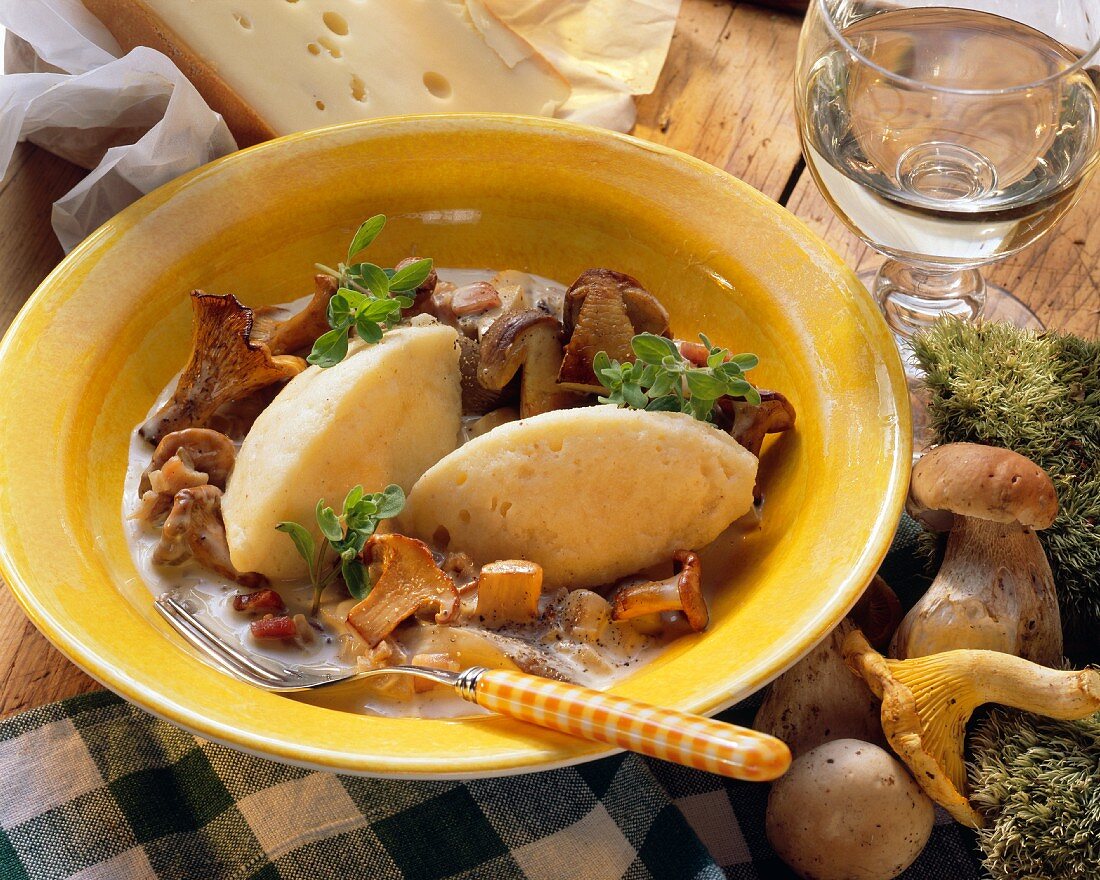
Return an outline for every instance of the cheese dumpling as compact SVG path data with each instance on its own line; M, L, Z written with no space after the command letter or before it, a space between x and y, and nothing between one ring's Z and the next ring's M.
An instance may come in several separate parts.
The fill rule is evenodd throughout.
M360 483L368 493L379 491L394 482L408 492L421 474L456 447L461 421L460 379L456 330L440 324L392 329L375 346L354 342L346 359L327 370L312 366L294 378L257 419L243 443L223 499L222 508L231 560L238 571L255 571L274 579L305 578L308 569L288 536L275 528L280 521L296 521L315 531L315 506L320 497L337 508L351 488Z
M596 406L550 412L501 426L469 442L434 465L415 484L399 522L400 529L428 541L443 527L449 535L449 548L469 553L478 564L505 559L526 559L542 565L547 587L578 587L605 584L670 558L677 549L700 549L751 508L758 460L721 430L680 413L660 413Z

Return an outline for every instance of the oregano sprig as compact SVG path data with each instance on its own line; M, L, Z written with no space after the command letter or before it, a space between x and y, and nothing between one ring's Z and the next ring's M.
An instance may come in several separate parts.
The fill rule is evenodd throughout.
M664 337L646 333L633 336L631 347L637 359L635 363L614 361L602 350L593 358L593 370L608 394L598 397L599 402L641 410L684 412L701 421L712 421L716 402L723 396L742 398L754 404L760 404L760 394L745 377L745 373L757 365L760 360L753 354L733 354L727 349L716 346L702 333L700 338L707 351L706 367L697 366L684 357L676 343Z
M316 340L307 361L322 368L329 368L341 362L347 355L351 330L365 342L372 344L380 341L385 330L401 321L402 310L411 307L414 300L408 293L418 288L433 270L432 259L415 260L399 269L384 269L370 262L354 262L374 241L385 227L386 215L379 214L368 219L357 230L348 249L347 263L341 263L335 270L319 263L317 268L337 279L338 289L329 302L327 318L331 329Z
M296 522L281 522L275 528L289 535L299 553L307 563L314 594L310 615L317 615L323 590L340 574L352 596L361 600L369 593L371 586L366 568L358 557L380 522L398 515L404 509L405 495L399 486L391 484L380 493L366 494L360 484L354 487L346 495L340 515L322 499L317 502L315 516L323 541L318 545L311 530ZM336 559L328 561L333 551Z

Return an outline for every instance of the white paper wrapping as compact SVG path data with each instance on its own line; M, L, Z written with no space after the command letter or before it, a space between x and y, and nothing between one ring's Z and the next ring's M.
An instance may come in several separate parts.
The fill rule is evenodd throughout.
M0 0L0 26L6 27L4 76L0 77L0 178L4 175L18 141L29 140L92 171L88 176L54 205L53 227L66 252L118 211L170 179L237 149L227 126L165 55L142 46L123 56L120 47L103 25L77 0ZM633 95L651 91L668 50L681 0L467 0L471 8L484 4L552 62L572 84L573 94L558 116L627 132L634 124Z

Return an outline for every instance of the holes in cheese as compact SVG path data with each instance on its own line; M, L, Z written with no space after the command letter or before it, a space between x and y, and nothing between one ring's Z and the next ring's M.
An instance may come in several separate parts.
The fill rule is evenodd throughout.
M334 33L341 36L345 36L349 34L350 29L347 21L341 14L327 10L323 15L324 24Z
M351 92L353 97L356 101L365 103L368 99L365 83L361 77L354 74L351 78Z
M441 99L446 99L450 97L452 93L452 89L450 84L444 76L434 71L428 71L423 76L423 82L428 91L435 97Z
M241 129L254 139L258 126L280 135L317 126L317 98L323 97L328 122L348 122L369 117L438 112L507 112L550 116L570 96L569 84L538 52L493 15L473 14L474 4L465 0L318 0L313 4L294 0L87 0L90 5L101 9L104 22L110 30L116 23L109 10L133 6L140 15L116 15L119 42L150 45L167 37L180 53L200 58L208 67L193 74L200 91L227 120L235 134ZM233 103L218 97L229 91L236 97Z

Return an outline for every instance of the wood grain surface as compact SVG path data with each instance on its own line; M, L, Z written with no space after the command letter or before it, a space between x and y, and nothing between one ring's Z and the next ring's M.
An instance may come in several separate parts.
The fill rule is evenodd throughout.
M792 74L800 21L794 14L722 0L685 0L668 61L655 93L639 100L637 135L693 154L729 171L790 208L820 234L855 268L871 267L878 259L834 218L801 163L792 103ZM1100 183L1094 182L1080 203L1053 234L1028 251L989 270L988 278L1014 290L1048 325L1090 336L1100 336ZM50 203L77 182L82 171L37 149L23 145L0 187L0 327L5 327L61 255L50 227ZM9 591L0 588L0 717L98 687L52 648L19 611Z

